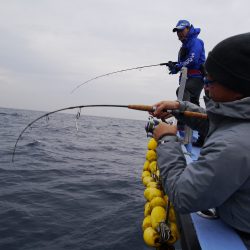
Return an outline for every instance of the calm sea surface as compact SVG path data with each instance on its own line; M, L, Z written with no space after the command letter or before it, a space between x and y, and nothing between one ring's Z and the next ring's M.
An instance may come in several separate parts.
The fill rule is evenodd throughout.
M153 249L146 246L143 241L141 227L145 201L143 196L144 188L140 179L146 151L147 140L144 128L146 122L122 119L81 116L78 122L78 132L75 123L75 116L68 114L55 114L50 117L49 121L41 120L33 125L24 135L18 145L14 164L11 163L12 152L16 140L19 134L26 125L34 119L43 114L42 112L28 111L0 108L0 115L0 250L31 250L82 249L86 250L99 249L105 250Z

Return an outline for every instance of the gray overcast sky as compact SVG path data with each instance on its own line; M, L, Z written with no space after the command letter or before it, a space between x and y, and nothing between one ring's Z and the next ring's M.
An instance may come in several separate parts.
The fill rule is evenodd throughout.
M172 29L179 19L187 19L196 27L201 28L200 38L205 42L206 54L221 40L232 35L249 32L250 22L250 0L217 0L201 1L133 0L43 0L38 1L30 0L0 0L0 30L1 34L0 45L0 106L5 107L48 111L73 105L92 104L146 104L150 105L164 99L175 99L175 90L177 86L178 76L171 76L165 67L157 67L121 73L96 80L85 85L72 94L71 90L81 83L95 76L122 69L131 67L161 63L176 59L180 43ZM85 109L82 113L87 114L137 119L146 119L148 116L146 112L99 108L99 109Z

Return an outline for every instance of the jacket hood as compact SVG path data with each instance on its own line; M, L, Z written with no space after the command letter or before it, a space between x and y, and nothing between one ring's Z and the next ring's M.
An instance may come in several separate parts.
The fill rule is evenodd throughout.
M204 99L208 116L211 115L218 115L231 118L238 119L250 120L250 97L248 97L238 100L231 102L215 102L211 99L205 96Z
M191 26L187 37L188 38L184 40L183 43L185 45L189 43L192 39L197 38L201 31L201 29L199 28L194 28L192 24Z

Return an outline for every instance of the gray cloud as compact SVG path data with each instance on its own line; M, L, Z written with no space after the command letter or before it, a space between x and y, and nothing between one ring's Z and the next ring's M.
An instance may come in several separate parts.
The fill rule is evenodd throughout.
M170 76L164 67L154 68L118 74L97 80L85 85L71 96L70 91L76 86L90 78L109 72L131 67L164 62L170 60L175 60L180 44L172 30L179 19L187 19L202 30L200 36L204 40L207 52L220 41L229 36L249 31L250 16L248 12L250 5L249 0L227 1L222 0L198 1L172 1L160 0L156 1L142 0L129 1L121 0L47 0L39 1L25 0L21 1L0 1L0 30L1 34L0 45L0 106L18 108L44 110L51 110L70 105L89 104L132 104L137 103L152 104L163 99L175 99L175 90L178 84L178 76ZM109 110L84 110L88 114L133 118L146 119L148 114L133 111Z

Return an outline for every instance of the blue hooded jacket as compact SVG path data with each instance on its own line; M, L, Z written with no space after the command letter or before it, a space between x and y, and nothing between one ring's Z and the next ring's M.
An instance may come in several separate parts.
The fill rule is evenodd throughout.
M197 38L200 32L200 28L194 28L191 24L190 29L187 38L182 42L182 46L180 49L178 56L178 62L177 66L179 70L180 69L184 66L188 68L188 77L203 77L201 73L197 72L201 70L201 66L204 64L206 57L205 59L205 54L204 43L201 39Z

